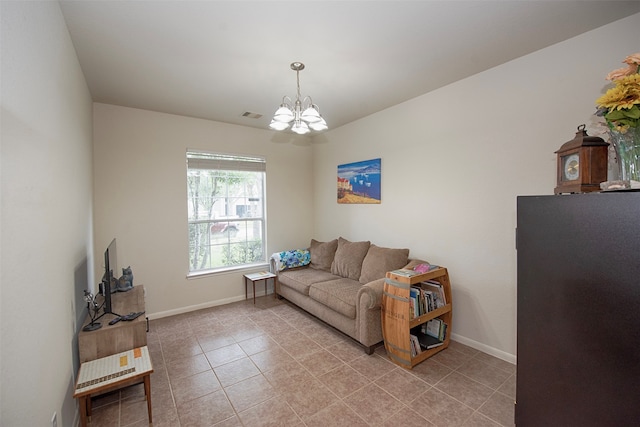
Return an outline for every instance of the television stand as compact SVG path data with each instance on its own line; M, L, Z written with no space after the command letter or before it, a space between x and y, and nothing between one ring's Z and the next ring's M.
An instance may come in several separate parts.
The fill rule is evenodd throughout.
M102 321L102 328L88 332L82 329L78 334L78 345L80 362L82 363L147 345L147 323L146 316L142 316L130 321L121 321L109 326L109 322L120 315L112 313L103 313L100 317ZM118 313L145 312L144 288L141 284L126 292L117 292L111 295L112 301L112 311ZM83 325L88 325L91 321L88 314Z
M108 312L105 311L95 319L93 320L94 324L96 322L104 316L110 314L116 317L121 317L123 316L119 314L112 311ZM104 306L105 305L101 306L104 307ZM113 299L113 296L112 297Z

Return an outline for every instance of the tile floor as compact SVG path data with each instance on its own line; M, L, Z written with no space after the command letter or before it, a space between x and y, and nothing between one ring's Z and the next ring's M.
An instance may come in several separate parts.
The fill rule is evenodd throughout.
M148 342L155 371L151 377L153 426L199 427L220 426L430 426L513 426L516 366L455 342L448 348L408 371L390 362L382 345L371 357L365 354L362 347L284 300L276 300L270 295L258 299L255 307L251 300L151 321ZM143 387L139 385L94 398L91 426L136 427L149 425Z

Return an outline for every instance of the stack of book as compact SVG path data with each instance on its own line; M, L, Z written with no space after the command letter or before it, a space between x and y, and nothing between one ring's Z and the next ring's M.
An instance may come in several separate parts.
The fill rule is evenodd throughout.
M446 335L447 325L438 317L427 322L420 327L415 327L410 335L411 343L411 348L412 358L424 351L443 345Z
M446 304L446 299L442 285L436 281L425 281L416 286L412 286L410 290L410 315L412 319L423 315L438 308L444 307Z

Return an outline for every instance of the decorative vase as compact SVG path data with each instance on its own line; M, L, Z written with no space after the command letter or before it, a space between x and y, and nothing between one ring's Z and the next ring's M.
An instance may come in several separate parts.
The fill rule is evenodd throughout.
M611 137L611 143L613 144L618 162L620 179L624 181L640 181L640 126L635 128L629 128L626 133L621 133L612 129L609 130Z

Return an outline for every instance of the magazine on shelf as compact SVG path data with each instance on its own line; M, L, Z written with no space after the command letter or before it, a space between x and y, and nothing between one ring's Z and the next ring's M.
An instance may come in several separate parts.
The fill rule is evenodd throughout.
M407 277L412 277L421 274L420 272L408 269L397 269L399 270L394 270L390 272L398 276Z

